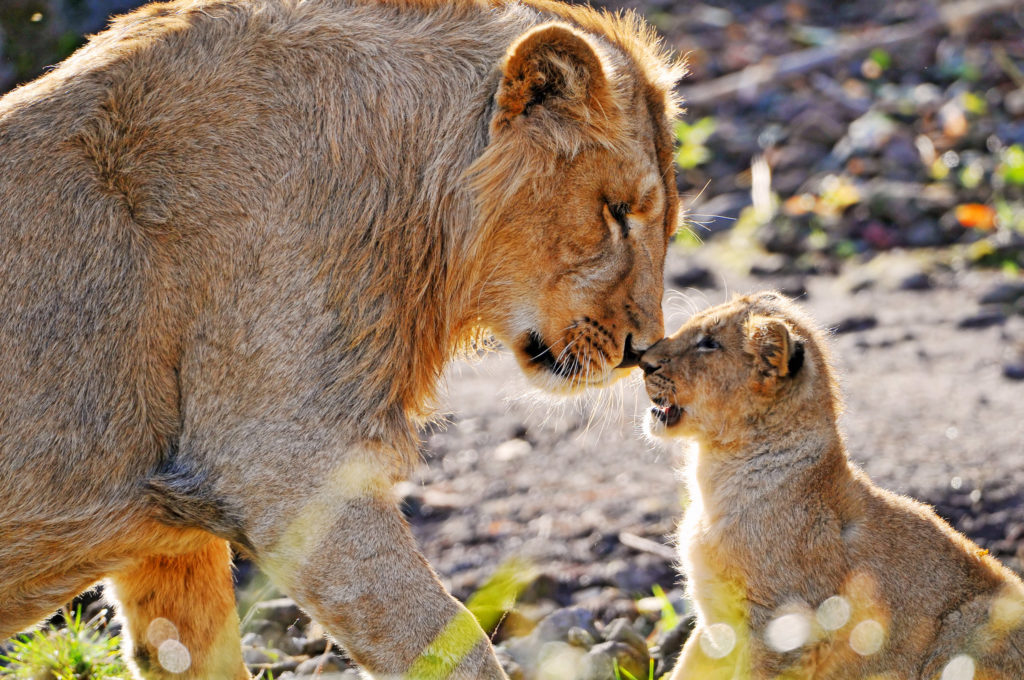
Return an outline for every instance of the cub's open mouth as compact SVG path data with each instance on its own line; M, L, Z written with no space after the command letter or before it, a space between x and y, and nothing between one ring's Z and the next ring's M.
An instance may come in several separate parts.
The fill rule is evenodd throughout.
M662 406L656 405L651 408L651 414L668 427L673 427L681 420L683 413L683 408L672 404Z
M527 341L523 349L531 363L542 367L554 374L567 379L580 374L584 368L573 352L562 352L568 356L564 359L554 355L551 349L536 331L529 331Z

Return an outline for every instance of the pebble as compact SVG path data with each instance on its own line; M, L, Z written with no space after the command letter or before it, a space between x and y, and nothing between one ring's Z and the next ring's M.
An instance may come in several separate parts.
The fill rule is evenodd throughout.
M597 630L592 612L578 607L572 607L558 610L549 615L542 620L535 631L536 637L542 641L567 640L569 631L573 629L580 629L588 633L595 639L600 639L601 635Z
M313 675L318 672L324 673L345 671L351 668L347 661L341 657L332 653L328 652L321 655L310 658L300 663L295 669L296 676L308 676ZM355 674L354 678L360 677Z
M608 641L598 644L591 648L581 661L580 666L573 680L611 680L616 678L615 667L630 673L635 678L642 678L648 674L649 656L645 646L641 653L630 645L623 642L613 641Z
M1018 362L1014 363L1010 363L1003 366L1003 376L1010 380L1019 381L1024 380L1024 362Z
M899 289L909 291L919 291L930 290L935 286L931 276L925 272L916 272L902 279L899 283Z
M999 284L987 291L980 299L980 304L1012 304L1024 297L1024 281L1011 281Z
M267 664L275 661L274 657L263 647L262 642L257 636L259 647L253 646L243 643L243 648L242 652L243 660L246 664L252 665L257 664Z
M509 440L498 445L494 450L492 455L496 460L505 461L512 461L528 455L532 450L532 446L527 440L517 438Z
M873 315L862 315L858 316L851 316L844 319L831 327L834 334L841 334L855 332L861 332L875 328L878 324L878 319Z
M642 653L645 657L648 653L646 641L632 626L631 622L625 618L619 618L610 622L604 629L604 638L609 641L620 642L632 647L638 654Z
M961 319L957 324L957 327L963 329L983 329L1004 323L1007 318L1006 314L998 310L983 310Z
M697 265L693 266L682 272L673 275L670 279L671 286L678 289L683 288L703 288L701 289L715 288L716 286L713 274L710 269Z
M263 601L253 605L253 617L279 623L282 631L296 622L308 623L309 619L293 600L289 598L279 598L271 600Z

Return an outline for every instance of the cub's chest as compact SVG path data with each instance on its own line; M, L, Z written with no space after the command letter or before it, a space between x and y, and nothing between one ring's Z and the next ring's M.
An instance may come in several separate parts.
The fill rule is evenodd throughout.
M737 560L734 550L722 533L699 518L687 518L679 539L683 548L683 558L690 594L698 610L708 622L723 622L732 624L745 623L748 617L747 594L747 578L742 560Z

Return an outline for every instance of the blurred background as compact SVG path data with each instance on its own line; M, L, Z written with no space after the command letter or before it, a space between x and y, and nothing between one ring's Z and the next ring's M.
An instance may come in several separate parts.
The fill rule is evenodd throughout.
M688 109L677 126L679 182L688 217L668 255L666 307L669 331L694 311L742 292L774 287L800 299L832 333L848 408L844 421L852 457L882 486L915 495L1019 573L1024 555L1024 146L1024 2L1002 0L708 1L651 0L608 5L641 12L690 63L691 75L679 85ZM637 678L666 672L688 631L687 612L673 558L672 532L686 502L677 474L678 452L642 439L640 427L647 404L638 379L567 403L532 394L508 357L496 353L452 367L438 425L424 432L424 461L400 492L423 549L453 592L486 614L510 671L524 678ZM105 25L108 15L130 9L131 0L0 0L0 92L35 77ZM348 668L344 658L323 641L322 633L248 565L238 571L248 662L278 678ZM85 600L88 618L103 608L93 596Z

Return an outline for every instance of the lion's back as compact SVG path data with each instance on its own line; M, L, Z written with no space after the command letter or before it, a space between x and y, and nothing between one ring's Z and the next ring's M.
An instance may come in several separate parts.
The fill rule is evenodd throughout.
M414 125L438 125L432 114L410 121L409 100L420 102L447 82L446 98L459 98L458 78L469 80L490 68L501 49L458 14L483 11L478 3L435 4L431 21L424 21L417 7L373 2L296 3L267 0L183 0L152 4L119 19L52 72L0 99L0 382L0 480L11 480L9 508L18 500L81 485L98 488L120 474L127 482L156 465L180 423L177 368L205 301L217 296L234 250L259 247L299 203L316 203L317 165L336 164L347 168L348 186L331 190L360 208L409 191L386 184L409 180L387 174L405 154L438 155L445 138L417 134ZM396 223L404 206L379 205L376 222L349 227L377 230ZM345 49L350 70L332 81L318 55L331 59ZM325 225L355 212L343 202L323 207ZM352 93L338 109L324 104L322 91L333 87ZM418 136L418 144L399 144L402 135ZM384 102L395 111L373 110L372 102ZM326 125L335 125L336 137L323 134ZM404 128L383 129L390 120Z

